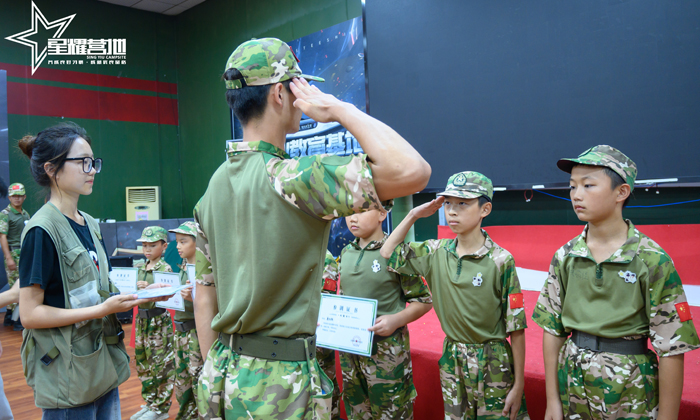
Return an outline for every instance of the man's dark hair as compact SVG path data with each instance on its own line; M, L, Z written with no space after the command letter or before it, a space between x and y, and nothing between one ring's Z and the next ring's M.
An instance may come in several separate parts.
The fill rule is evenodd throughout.
M272 85L256 86L247 86L244 78L238 69L232 68L225 72L222 78L227 81L238 80L242 83L243 87L238 89L227 89L226 94L227 103L241 123L244 127L250 120L261 116L264 112L267 104L267 96ZM282 83L289 92L291 92L289 85L291 81L287 80Z

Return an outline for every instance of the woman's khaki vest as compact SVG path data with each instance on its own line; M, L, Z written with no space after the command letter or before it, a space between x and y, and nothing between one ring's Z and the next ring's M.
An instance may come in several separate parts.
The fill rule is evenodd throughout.
M128 357L123 342L123 332L115 314L99 319L91 320L78 328L73 324L58 328L36 329L24 329L21 357L27 384L34 389L35 406L46 409L75 407L95 401L127 380L130 374ZM69 293L94 281L102 302L114 288L110 286L106 252L100 243L101 235L99 226L93 218L83 213L98 255L99 271L88 252L82 244L66 218L52 203L46 203L31 219L22 235L22 243L26 234L32 227L39 227L49 234L56 248L59 261L66 308L73 309Z

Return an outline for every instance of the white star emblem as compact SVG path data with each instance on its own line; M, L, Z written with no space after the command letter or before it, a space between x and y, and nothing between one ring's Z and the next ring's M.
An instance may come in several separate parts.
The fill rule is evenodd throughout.
M38 43L27 38L38 33L38 27L37 22L41 23L46 30L58 28L51 39L55 39L60 38L76 14L75 14L50 22L46 19L34 2L32 4L31 29L7 37L4 39L30 47L32 54L32 76L41 64L47 55L47 47L45 47L38 53Z

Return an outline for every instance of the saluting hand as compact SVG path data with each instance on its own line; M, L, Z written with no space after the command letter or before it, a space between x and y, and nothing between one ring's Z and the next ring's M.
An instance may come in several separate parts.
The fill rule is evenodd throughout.
M441 196L431 201L418 206L411 210L412 215L418 218L425 218L431 216L441 208L445 200L445 196Z
M302 111L308 116L318 122L333 122L337 120L334 108L341 106L348 106L349 104L343 102L332 95L324 93L315 86L309 85L305 79L295 78L290 85L291 92L298 98L294 102L294 106Z

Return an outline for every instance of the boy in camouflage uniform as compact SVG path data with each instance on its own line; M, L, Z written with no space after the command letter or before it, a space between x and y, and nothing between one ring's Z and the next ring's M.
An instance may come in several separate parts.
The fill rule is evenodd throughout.
M320 299L319 282L322 274L331 220L371 209L384 209L382 201L420 190L427 184L430 167L408 143L390 128L348 104L309 85L306 79L323 80L302 74L292 49L277 38L265 38L246 42L237 48L227 61L225 73L227 102L243 125L243 142L230 144L227 161L213 174L206 192L194 210L198 226L195 316L202 352L207 355L198 386L197 396L200 415L206 419L329 419L333 386L316 361L315 336ZM319 122L340 122L368 153L347 157L314 155L292 158L284 152L285 136L298 130L302 113Z
M0 212L0 243L4 256L5 268L9 287L11 288L17 280L19 275L18 269L20 254L20 242L21 234L27 221L30 219L29 213L23 209L23 204L26 198L24 185L19 183L12 183L8 189L8 196L10 203L7 207ZM12 303L7 308L4 325L8 326L15 324L18 330L21 330L21 322L17 321L19 312L12 313L18 304Z
M174 335L175 367L175 392L179 405L179 410L176 417L177 420L193 420L198 418L197 407L195 393L197 382L203 363L194 317L192 294L192 286L181 291L185 306L185 311L176 311L174 321L175 328ZM190 284L187 271L187 264L194 264L195 260L197 228L194 222L189 221L182 224L177 228L168 231L176 234L178 254L183 258L179 273L181 285Z
M523 298L512 255L493 242L481 226L483 218L490 214L492 207L493 186L488 178L477 172L461 172L450 177L445 191L438 194L438 198L412 210L391 235L382 248L381 255L389 259L389 269L405 274L424 277L432 293L434 308L446 336L439 365L446 419L528 419L524 396L525 316ZM403 240L416 220L433 214L444 204L447 223L458 238L403 244Z
M317 347L316 357L318 361L320 368L333 383L334 389L332 396L331 420L340 420L339 410L340 388L339 390L336 374L336 363L335 350ZM326 251L322 281L323 281L321 293L337 295L338 266L337 261L329 251Z
M386 217L386 212L374 210L346 217L347 226L356 239L345 247L341 253L339 268L340 283L339 290L342 295L378 300L376 324L368 330L374 331L372 357L365 357L339 351L343 383L343 399L348 420L395 419L413 419L413 403L417 395L413 381L409 334L406 325L418 319L431 309L432 301L429 290L420 277L400 275L386 270L388 260L380 255L380 249L387 238L382 229L382 223Z
M154 302L138 306L138 316L135 322L135 359L138 376L142 383L142 396L146 404L135 414L130 419L135 420L160 420L168 418L168 411L170 407L173 389L174 364L173 339L173 328L170 313L165 309L155 307ZM146 265L139 267L137 287L142 290L154 282L153 272L157 271L166 272L172 272L171 267L161 258L167 246L167 231L159 226L149 226L144 229L140 238L135 241L142 243L142 250L147 259Z
M539 297L532 319L545 330L543 345L547 393L546 419L674 419L678 417L682 387L684 353L700 346L680 279L671 259L661 247L622 217L622 210L629 199L637 172L635 163L620 151L609 146L600 145L583 152L578 158L558 160L557 167L570 174L571 198L577 217L588 223L582 234L561 247L553 257L548 277ZM647 348L649 338L656 354Z

